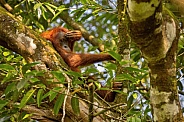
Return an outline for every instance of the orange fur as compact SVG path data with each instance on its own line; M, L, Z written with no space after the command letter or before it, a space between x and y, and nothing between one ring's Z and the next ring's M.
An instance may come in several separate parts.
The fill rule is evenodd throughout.
M42 33L41 35L42 37L51 41L54 47L64 60L71 69L75 71L79 71L77 68L80 66L84 66L92 64L98 62L109 60L115 60L108 54L78 54L73 52L73 48L75 41L76 41L80 40L81 36L82 36L80 31L75 30L73 31L69 31L69 30L62 27L56 27L52 29ZM67 48L68 45L69 49L65 49L62 46L61 42L65 42Z
M78 72L80 72L79 66L84 66L92 64L98 62L109 60L113 60L115 59L108 54L78 54L73 52L73 49L75 41L79 41L82 36L81 32L77 30L75 30L71 31L65 28L61 27L56 27L52 29L42 33L41 36L46 39L51 41L54 47L67 64L69 66L71 70ZM113 101L115 97L115 93L107 90L100 90L96 91L100 96L106 100L106 101L111 102Z

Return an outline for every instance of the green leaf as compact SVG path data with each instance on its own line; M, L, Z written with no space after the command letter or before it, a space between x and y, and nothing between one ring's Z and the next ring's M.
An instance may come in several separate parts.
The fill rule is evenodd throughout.
M57 9L57 6L54 5L47 2L44 3L44 4L49 6L55 9ZM63 6L64 8L64 5L60 5Z
M47 12L43 6L41 6L40 9L42 10L42 14L43 18L47 21L48 20L47 13Z
M62 83L66 82L65 81L65 78L62 73L61 71L52 71L51 73L55 76L53 77L57 77L55 78L60 81Z
M99 83L95 82L94 83L97 88L98 89L103 89L105 87L102 88L102 85L98 82ZM108 89L109 89L109 88L108 87Z
M44 71L31 70L31 71L25 73L24 76L43 76L44 75Z
M141 122L141 119L135 116L136 117L132 117L128 118L128 122Z
M3 56L7 56L11 53L9 51L7 52L3 52Z
M7 61L9 61L13 59L14 57L14 55L10 55L7 57Z
M62 11L58 11L60 12L57 12L51 20L52 21L59 15L60 15ZM65 10L64 8L63 10Z
M95 73L100 72L96 69L98 68L92 68L94 67L90 68L87 68L87 71L86 69L85 74Z
M79 115L80 113L79 103L79 99L75 97L72 97L71 101L71 105L73 110L75 114Z
M34 5L33 9L35 10L39 8L40 8L40 5L41 7L43 3L38 3Z
M106 14L101 14L103 15L98 16L97 15L95 20L98 22L98 21L102 21L106 16Z
M65 94L64 96L64 94L60 94L54 106L54 114L57 115L64 101Z
M122 60L124 61L120 61L119 64L122 66L128 64L128 61Z
M89 3L89 0L81 0L82 5L83 4L85 4Z
M137 99L138 95L137 93L133 93L132 95L134 99Z
M113 51L108 51L109 54L115 59L120 62L121 60L121 56L117 53Z
M8 102L7 100L1 100L0 98L0 110L9 103Z
M106 15L104 19L106 19L102 22L105 23L107 23L107 21L112 20L118 19L116 18L118 17L114 14L115 15L108 13L106 14L104 15Z
M49 92L48 92L45 94L44 95L42 98L42 100L49 96Z
M77 79L73 79L72 82L73 85L79 84L78 85L84 84L84 81Z
M135 68L131 67L127 67L124 69L134 72L139 72L146 73L148 72L142 69Z
M17 89L16 88L13 92L12 99L13 101L17 101L18 100L20 96L19 97L19 93Z
M49 98L50 102L57 96L58 92L52 91L52 89L49 93Z
M33 77L34 78L30 78L30 82L33 83L37 83L35 82L41 81L37 78Z
M16 89L17 87L18 91L24 87L29 79L27 78L23 78L25 79L20 79L22 80L18 83Z
M0 70L5 70L9 71L10 70L15 70L14 67L8 64L0 64Z
M57 87L53 88L53 89L49 91L49 98L50 102L55 98L62 88L60 87Z
M44 26L40 23L37 21L33 20L35 25L41 29L44 30Z
M92 16L92 14L89 14L85 15L83 18L82 16L81 22L85 22L86 20ZM94 51L95 50L99 47L96 46L92 46L91 48L90 46L88 50Z
M21 102L19 106L21 108L23 108L30 99L35 91L34 89L30 89L26 94L21 101Z
M26 0L24 0L22 1L18 4L13 7L16 8L17 8L26 2L28 1Z
M127 104L127 108L131 108L132 103L133 105L133 99L134 101L132 94L128 99Z
M72 71L67 71L66 73L71 76L78 77L82 77L81 73Z
M98 8L98 9L95 10L91 13L94 15L98 14L99 10L100 11L102 10Z
M25 74L27 70L29 70L31 67L36 65L40 63L38 62L32 62L34 63L29 63L24 65L22 68L22 73Z
M48 3L44 3L45 7L54 15L55 15L55 11L52 7L51 8L49 3Z
M137 79L136 79L129 74L120 74L118 75L117 75L115 80L117 81L128 80L132 81L133 82L137 81Z
M66 8L62 5L57 8L58 11L51 20L52 21L65 10L68 8Z
M37 87L44 89L48 87L42 83L36 85L39 86Z
M135 62L139 61L140 57L141 58L140 50L139 52L137 49L133 49L135 50L131 51L131 56L134 62L135 60Z
M24 120L34 115L31 114L27 114L21 119Z
M5 96L6 95L12 91L14 91L16 87L14 86L16 86L15 82L13 82L9 84L6 88L4 92Z
M84 13L86 10L81 10L75 14L76 16L75 17L76 21L78 21Z
M5 75L7 76L3 78L5 79L2 80L2 83L7 82L13 79L14 81L15 78L14 77L15 73L11 72L7 72L9 73Z
M43 89L39 89L37 95L37 102L39 108L42 100L43 93Z
M107 63L105 66L105 68L107 68L109 70L116 70L117 66L115 64L111 63Z
M148 116L148 112L151 112L151 110L149 106L148 104L144 112L145 117L147 114Z

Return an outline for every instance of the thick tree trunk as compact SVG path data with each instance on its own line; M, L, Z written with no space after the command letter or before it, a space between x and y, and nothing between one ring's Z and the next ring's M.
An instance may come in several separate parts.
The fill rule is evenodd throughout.
M178 27L173 19L166 13L162 12L162 2L158 0L150 0L146 2L143 0L128 0L128 6L127 11L130 19L129 23L130 33L132 39L137 45L140 49L144 57L147 62L150 69L150 84L151 82L150 91L150 100L153 111L153 118L155 122L162 122L181 121L182 114L179 102L177 90L176 71L176 56L177 46L179 34Z

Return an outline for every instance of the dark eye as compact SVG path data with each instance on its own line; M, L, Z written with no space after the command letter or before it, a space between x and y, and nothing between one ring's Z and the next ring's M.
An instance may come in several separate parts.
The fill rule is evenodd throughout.
M64 48L68 48L68 46L66 45L64 45Z
M71 52L70 47L69 49L68 45L63 45L63 49L67 51L67 52Z

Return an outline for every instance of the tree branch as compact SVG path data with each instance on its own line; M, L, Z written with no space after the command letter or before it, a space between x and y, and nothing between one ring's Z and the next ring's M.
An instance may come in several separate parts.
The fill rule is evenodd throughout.
M6 2L5 0L0 0L0 2L8 11L12 13L13 12L13 8L7 3Z

